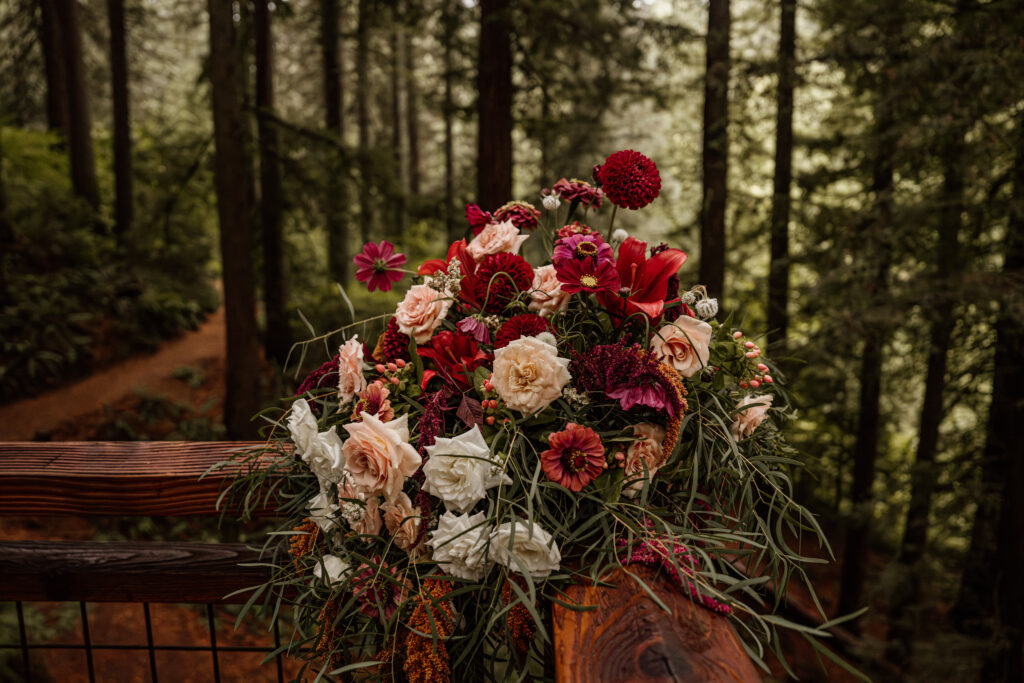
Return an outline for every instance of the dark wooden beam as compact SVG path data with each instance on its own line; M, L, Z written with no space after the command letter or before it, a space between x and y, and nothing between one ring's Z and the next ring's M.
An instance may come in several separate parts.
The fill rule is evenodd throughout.
M224 599L231 592L267 583L271 575L267 567L243 567L238 564L259 562L258 553L241 544L72 542L68 541L28 541L24 542L0 542L0 600L187 603L243 603L251 596L249 592Z

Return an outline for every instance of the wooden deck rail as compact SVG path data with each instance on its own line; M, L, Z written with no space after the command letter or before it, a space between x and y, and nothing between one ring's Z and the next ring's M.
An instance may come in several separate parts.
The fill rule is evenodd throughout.
M174 516L219 514L215 506L223 479L213 476L198 482L198 477L213 464L257 444L241 442L101 442L23 443L0 443L0 515ZM559 681L757 681L761 680L726 619L699 608L648 569L638 568L659 590L673 614L664 613L627 575L612 576L613 588L574 586L569 595L598 609L579 613L553 605L556 674ZM225 600L228 593L264 582L268 578L261 567L239 567L238 563L256 561L256 554L240 544L53 542L0 542L0 600L80 600L98 602L242 602L246 594Z

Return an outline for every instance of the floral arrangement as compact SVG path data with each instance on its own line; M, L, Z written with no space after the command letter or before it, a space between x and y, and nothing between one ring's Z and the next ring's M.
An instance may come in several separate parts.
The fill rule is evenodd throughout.
M404 271L406 260L388 241L368 244L355 258L357 279L371 290L389 290L409 274L413 282L373 343L342 331L338 353L305 380L284 415L278 410L266 447L243 457L244 472L231 487L248 509L274 499L286 523L264 546L275 576L252 596L295 606L296 635L289 648L323 673L358 674L369 679L423 681L523 678L551 656L544 609L554 601L572 610L564 589L571 582L598 581L616 566L653 565L702 606L733 619L751 655L757 660L785 620L765 612L757 586L772 579L783 590L789 577L803 574L793 540L818 531L812 516L792 500L788 470L795 462L779 431L789 405L771 366L754 339L716 319L718 304L702 286L682 288L679 274L688 256L664 244L652 246L613 227L617 208L638 210L657 198L662 183L655 163L633 150L614 153L595 169L594 182L562 179L542 192L543 212L522 201L489 212L470 204L466 213L472 237L450 244L446 256ZM592 227L606 201L614 208L604 231ZM534 253L533 265L520 252Z

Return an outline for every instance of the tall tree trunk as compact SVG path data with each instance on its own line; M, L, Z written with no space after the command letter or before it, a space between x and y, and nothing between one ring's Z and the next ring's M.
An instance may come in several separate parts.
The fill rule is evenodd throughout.
M880 404L883 352L887 334L881 322L872 322L866 326L859 378L860 390L858 418L853 455L853 481L851 489L853 516L847 530L843 559L838 610L841 615L860 609L862 601L873 499L872 493L880 432ZM892 98L893 87L887 81L880 89L875 110L874 158L872 187L873 213L863 240L871 274L864 287L869 308L876 302L882 301L887 293L891 254L889 241L892 224L894 173L891 142L893 125ZM855 630L858 626L855 622L849 626Z
M274 54L269 0L255 0L254 29L256 64L256 97L260 168L260 224L263 252L263 298L266 320L265 346L266 354L281 364L285 363L291 344L291 337L287 312L287 285L282 224L281 189L277 132L274 121L273 60Z
M964 207L963 132L958 130L946 145L942 155L944 175L938 245L935 262L936 292L929 314L931 323L925 387L919 425L919 435L911 479L910 501L897 563L900 579L898 587L893 591L890 606L887 657L897 665L911 661L913 635L916 630L912 612L920 601L921 563L926 547L930 508L937 474L935 462L939 445L939 433L944 414L943 400L946 384L947 362L952 332L956 319L953 313L960 257L959 238Z
M781 0L780 38L778 57L779 82L777 96L777 124L771 222L771 261L768 292L768 342L777 357L784 355L789 321L788 309L789 287L789 226L791 206L792 163L793 141L793 97L795 78L795 30L796 0Z
M408 189L414 195L419 195L421 191L421 169L419 123L419 101L416 70L416 61L415 26L407 26L404 33L405 39L404 43L406 107L406 116L408 147Z
M370 87L368 70L369 48L369 0L358 0L356 36L356 74L357 78L356 93L360 177L360 230L362 241L366 244L370 239L375 220L374 213L374 198L373 166L371 150L369 111Z
M259 379L260 363L255 308L254 279L252 258L253 242L251 215L247 187L251 187L244 148L241 81L231 3L214 0L208 0L210 27L210 53L209 66L215 142L215 159L214 168L220 228L220 242L227 335L226 357L227 361L224 409L225 425L230 439L243 439L256 437L256 424L250 420L259 408Z
M2 145L0 145L0 309L6 305L8 293L7 274L7 257L14 242L14 236L13 229L7 212L6 193L3 181L4 154Z
M339 147L329 148L325 151L329 156L325 200L326 213L325 220L328 249L328 266L330 277L336 282L346 286L351 278L352 258L345 207L348 202L348 183L344 174L341 148L344 144L343 109L343 88L339 46L339 0L320 0L320 35L325 115L325 128L335 137Z
M445 192L444 190L446 232L449 242L454 242L459 238L462 231L457 228L454 189L455 162L454 153L453 122L455 111L453 88L454 73L453 48L457 23L457 0L443 0L443 34L444 86L442 111L444 126Z
M1012 300L1021 298L1020 288L1024 278L1024 119L1018 118L1018 146L1014 169L1014 181L1009 223L1006 230L1000 315L996 323L996 341L992 392L986 442L982 456L981 486L968 555L971 561L965 565L954 616L961 631L996 641L985 664L982 680L1020 680L1022 617L1021 611L1024 600L1017 574L1024 560L1021 556L1021 500L1024 489L1024 444L1019 435L1020 425L1024 423L1024 323L1013 312Z
M47 89L46 94L46 102L47 124L50 131L59 132L64 142L69 138L68 113L66 59L65 52L67 48L64 41L56 0L40 0L41 20L40 25L40 42L43 54Z
M728 156L728 91L730 71L730 0L710 0L706 44L705 98L703 116L703 196L700 214L701 236L701 258L700 279L710 293L721 301L724 297L726 239L725 224Z
M84 62L78 4L77 0L53 0L61 25L61 32L64 42L64 68L67 79L68 145L72 185L76 194L86 200L94 209L98 209L100 201L91 136L91 120Z
M113 118L113 151L116 194L115 201L115 234L120 243L129 234L133 220L133 194L132 155L125 28L124 0L107 0L107 7L110 38L110 53L112 88Z
M393 169L391 174L391 182L394 193L390 200L392 215L388 232L391 237L401 236L407 228L406 222L405 195L406 191L402 144L403 125L401 95L401 74L404 63L401 57L402 14L400 4L396 2L392 23L390 39L390 80L391 146Z
M512 105L512 89L511 0L481 0L481 25L479 39L477 91L478 140L477 173L478 201L485 211L491 211L512 199L512 132L513 128Z

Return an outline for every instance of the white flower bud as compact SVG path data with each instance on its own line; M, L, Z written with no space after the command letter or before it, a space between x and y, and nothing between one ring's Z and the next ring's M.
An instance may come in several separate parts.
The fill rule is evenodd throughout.
M558 196L554 194L551 194L543 197L542 202L543 207L547 210L552 211L556 210L560 205L560 200Z
M695 307L695 311L700 318L708 319L714 317L718 311L718 303L716 298L706 298L696 303Z
M621 229L616 229L611 236L611 247L616 248L620 245L627 239L629 235L625 230Z
M692 291L687 291L681 295L681 301L685 304L691 306L696 303L697 299L697 295Z

